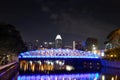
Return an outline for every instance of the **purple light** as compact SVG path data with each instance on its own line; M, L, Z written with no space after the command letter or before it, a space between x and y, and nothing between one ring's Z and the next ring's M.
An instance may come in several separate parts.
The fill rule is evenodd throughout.
M45 50L40 50L25 52L20 54L19 57L20 58L99 58L99 56L92 53L90 53L82 51L77 50L65 49L47 49Z
M67 80L65 79L70 80L68 79L73 80L73 79L80 80L78 79L82 80L80 79L84 80L82 79L86 80L91 79L89 80L99 79L99 74L97 73L90 73L88 74L68 74L54 75L19 75L17 80Z

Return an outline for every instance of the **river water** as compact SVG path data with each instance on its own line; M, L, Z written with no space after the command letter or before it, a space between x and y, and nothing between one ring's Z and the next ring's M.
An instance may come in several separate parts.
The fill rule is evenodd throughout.
M120 80L120 70L119 69L107 68L103 68L97 71L91 70L89 70L87 71L83 69L84 70L79 70L75 72L71 72L67 71L67 73L65 72L60 71L56 73L47 73L43 74L39 73L35 74L36 73L32 74L28 74L30 73L25 74L21 74L19 73L16 80Z

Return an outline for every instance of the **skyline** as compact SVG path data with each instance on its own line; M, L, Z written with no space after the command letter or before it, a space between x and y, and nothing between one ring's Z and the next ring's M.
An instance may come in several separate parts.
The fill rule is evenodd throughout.
M120 6L118 1L116 0L112 1L110 0L109 2L106 0L90 0L92 1L84 0L85 1L81 0L56 0L51 1L49 0L16 0L8 1L10 0L3 0L5 1L0 1L0 11L1 9L0 18L0 22L5 22L5 23L14 25L20 32L24 41L28 41L30 40L32 41L37 39L42 42L45 41L51 41L55 40L55 36L58 34L60 34L61 35L63 39L63 43L68 44L72 44L72 41L75 40L86 40L86 38L91 37L98 38L98 39L100 43L100 48L104 48L104 42L106 39L106 37L109 33L117 28L119 28L120 24L120 12L119 10Z

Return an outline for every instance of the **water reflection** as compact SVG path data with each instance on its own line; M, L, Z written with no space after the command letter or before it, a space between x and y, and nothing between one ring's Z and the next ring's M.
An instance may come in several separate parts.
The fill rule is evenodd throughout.
M120 80L120 76L118 75L113 75L103 74L105 75L101 75L101 79L99 80Z
M20 60L20 65L19 63L20 67L19 66L21 72L22 70L22 73L25 72L34 72L32 73L36 72L40 72L51 71L49 72L56 71L65 71L63 70L67 71L71 71L79 69L83 70L83 72L86 71L92 71L90 70L95 71L99 71L101 68L100 63L97 62L93 64L92 62L82 62L78 64L78 63L73 64L75 63L73 62L67 61L70 63L66 63L68 62L64 60L31 60L33 61L29 60Z
M25 72L28 71L34 72L39 71L48 71L61 70L65 70L69 71L74 70L74 67L69 65L66 65L64 60L53 60L55 61L50 60L46 60L40 61L41 60L35 61L31 61L21 60L20 63L20 70Z
M98 73L91 73L87 74L67 74L53 75L20 75L18 76L18 80L98 80L100 76L99 75Z
M94 63L88 62L83 62L83 66L79 65L80 69L76 70L76 68L71 65L66 64L65 60L36 60L38 61L32 60L34 61L26 60L21 60L20 63L20 71L17 80L120 80L120 71L119 69L107 68L102 68L102 69L98 66L101 64L97 63L97 65L91 65ZM33 74L30 74L31 73Z
M47 75L19 75L17 79L18 80L120 80L120 76L116 75L112 75L104 74L105 75L98 73L85 73L83 74L61 74Z

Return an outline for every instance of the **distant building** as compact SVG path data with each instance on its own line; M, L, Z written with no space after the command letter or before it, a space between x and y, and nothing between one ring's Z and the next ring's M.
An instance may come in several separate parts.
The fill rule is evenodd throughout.
M48 42L44 42L44 46L43 44L44 48L48 48Z
M25 43L28 50L36 50L40 48L40 44L39 40L34 40L36 41L29 41Z
M30 42L25 42L25 44L27 48L27 50L33 50L33 43L29 41Z
M62 48L62 39L60 35L57 35L55 39L55 48Z
M94 49L92 48L97 48L98 46L98 39L89 37L89 38L86 39L86 47L88 51L92 51Z
M73 50L77 49L78 50L85 50L85 42L83 41L73 41Z
M67 45L63 47L65 48L63 49L72 49L74 47Z
M75 41L73 41L73 50L77 49L75 47L75 44L76 46Z
M44 42L44 48L49 48L47 49L54 48L55 48L55 42Z

